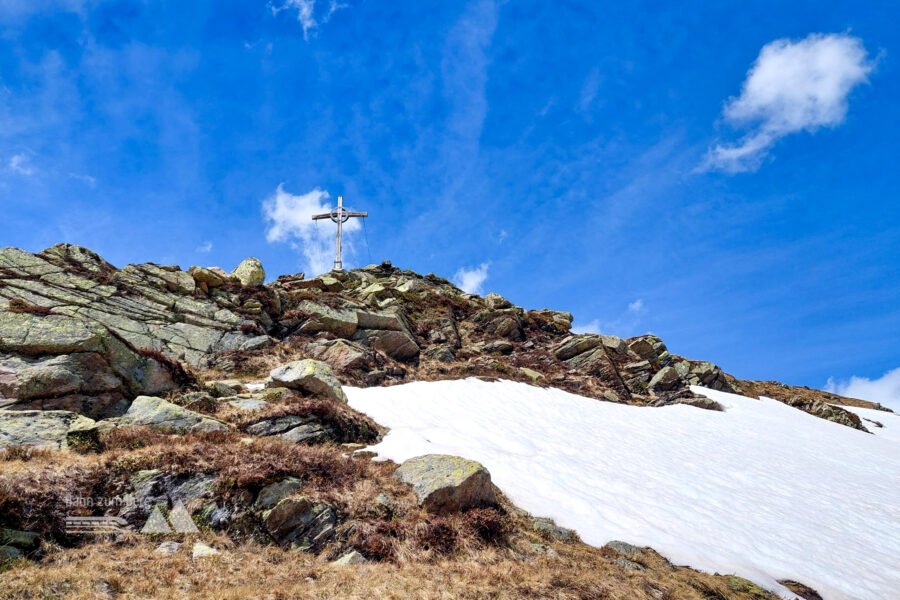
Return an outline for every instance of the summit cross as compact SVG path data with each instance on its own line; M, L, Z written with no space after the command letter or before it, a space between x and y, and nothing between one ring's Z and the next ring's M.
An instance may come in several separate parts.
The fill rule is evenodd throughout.
M338 205L330 210L332 212L315 215L311 219L315 221L328 218L333 222L337 224L336 253L333 270L342 270L342 225L352 217L357 217L364 218L368 216L368 212L351 212L344 208L343 203L343 196L338 196Z

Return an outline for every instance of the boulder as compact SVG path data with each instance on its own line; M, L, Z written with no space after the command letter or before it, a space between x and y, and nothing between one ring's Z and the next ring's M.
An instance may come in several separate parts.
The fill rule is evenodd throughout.
M332 506L322 503L315 503L306 497L294 495L283 499L273 508L264 512L262 518L267 531L280 546L307 551L316 551L332 536L337 520L337 514Z
M452 349L444 345L438 345L426 350L423 354L426 358L440 362L447 362L447 363L455 361L455 355Z
M628 351L628 346L623 339L612 335L600 335L601 341L604 347L610 351L622 355L627 355Z
M244 260L230 273L239 280L242 285L250 287L256 287L260 286L264 283L266 274L260 261L256 257L251 257Z
M358 320L357 311L345 309L336 309L304 299L297 307L298 312L306 314L308 318L299 328L300 333L312 334L325 331L342 338L350 338L358 328Z
M407 460L396 470L394 476L405 483L411 485L419 500L420 505L429 512L440 514L465 510L472 507L494 504L495 498L489 473L480 463L455 456L445 455L426 455Z
M310 356L327 363L334 369L339 371L364 369L368 366L370 358L366 349L354 343L341 339L335 340L317 340L307 345Z
M352 339L382 352L392 358L402 361L409 360L419 355L420 348L410 334L405 331L360 329L353 335Z
M653 390L671 390L679 386L682 381L679 377L678 372L673 366L668 366L659 370L651 379L648 385L648 389Z
M300 444L306 444L324 441L328 438L328 434L320 423L316 420L313 420L283 433L279 436L284 440Z
M309 359L305 359L287 364L272 370L270 374L271 380L270 387L282 387L301 390L307 393L321 395L347 404L347 398L339 382L330 366L320 361Z
M601 344L601 340L600 336L594 335L578 335L572 336L565 339L552 349L553 354L560 360L567 360L594 348Z
M406 331L406 326L403 315L395 312L379 312L356 310L358 326L364 329L371 329L401 331Z
M73 412L58 410L24 410L20 411L0 410L0 447L15 446L28 446L40 448L63 449L68 447L68 436L70 432L90 429L95 425L95 421Z
M197 266L193 266L187 271L197 283L204 284L209 288L219 287L224 284L225 280L219 273L211 269Z
M493 309L503 309L512 307L512 303L508 300L504 298L500 295L492 292L486 295L484 299L487 307Z
M220 421L189 410L158 397L140 396L134 400L126 413L120 417L110 420L118 426L145 426L157 429L181 433L194 432L228 431L228 427Z
M515 347L511 342L504 340L497 340L486 343L481 347L481 351L488 354L500 354L507 355L513 352Z

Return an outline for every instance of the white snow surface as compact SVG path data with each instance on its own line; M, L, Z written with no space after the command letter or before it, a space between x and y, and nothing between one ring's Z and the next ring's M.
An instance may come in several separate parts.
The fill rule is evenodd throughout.
M584 541L598 547L613 539L654 548L674 562L712 572L735 573L790 598L795 597L776 580L793 579L814 587L827 600L900 598L900 456L896 438L872 435L820 419L770 399L756 399L699 388L693 390L720 402L726 410L720 413L683 405L656 408L634 407L585 398L559 390L506 381L492 382L470 379L362 389L346 388L351 406L391 429L382 442L368 449L398 463L422 454L443 453L477 460L487 467L495 484L519 507L577 531Z

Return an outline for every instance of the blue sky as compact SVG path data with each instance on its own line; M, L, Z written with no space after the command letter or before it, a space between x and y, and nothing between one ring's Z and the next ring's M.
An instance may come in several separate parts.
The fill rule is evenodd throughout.
M232 267L247 255L259 256L270 275L316 269L330 260L331 228L306 224L307 214L343 196L350 207L371 212L367 223L348 232L347 265L389 260L402 267L441 274L525 305L570 310L581 328L628 336L652 330L678 354L715 361L732 374L816 387L845 385L854 377L874 380L900 366L900 175L897 4L892 2L662 2L398 2L305 0L188 2L2 0L0 9L0 243L36 251L59 241L87 245L118 266L140 261Z

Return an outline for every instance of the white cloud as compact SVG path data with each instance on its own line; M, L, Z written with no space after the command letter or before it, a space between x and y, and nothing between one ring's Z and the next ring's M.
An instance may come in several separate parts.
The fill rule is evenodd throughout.
M210 253L213 248L213 242L207 241L201 245L196 248L196 251L200 253Z
M756 170L772 146L782 137L801 131L814 132L821 127L836 127L845 121L848 109L848 97L853 88L868 81L868 76L874 67L860 39L844 34L812 34L798 42L780 38L764 46L744 82L740 96L729 100L723 111L724 119L731 124L751 126L748 132L737 144L718 144L706 154L700 170L719 170L732 173Z
M454 277L454 282L463 290L469 293L478 294L482 293L482 287L488 276L488 270L491 263L485 262L476 267L472 268L467 267L458 269Z
M318 11L320 17L316 17L316 10L317 0L284 0L277 6L274 1L268 4L274 16L283 11L296 11L296 17L303 29L304 39L308 40L310 32L314 31L322 24L327 23L335 12L349 6L340 3L335 0L330 0L327 9Z
M69 176L74 179L81 181L87 185L91 188L94 188L96 185L97 179L89 175L83 174L74 173L70 173Z
M598 319L594 320L584 324L573 324L572 328L572 332L579 334L597 334L601 333L601 325Z
M26 154L22 153L13 156L9 161L8 165L10 169L20 174L28 176L35 174L37 169L30 165L29 157Z
M900 367L886 373L880 378L873 380L863 377L852 376L848 381L842 381L829 378L825 387L826 391L848 397L871 401L879 403L900 412Z
M637 330L647 310L643 300L639 298L627 304L627 310L623 311L616 319L609 321L601 321L597 319L584 323L574 323L571 330L575 333L608 334L619 335L625 337L629 337L643 333Z
M263 202L263 212L268 224L266 236L268 242L289 242L293 248L301 251L306 259L305 270L311 274L318 274L332 270L334 256L335 228L331 221L326 219L320 223L312 220L313 214L330 212L329 192L316 188L304 195L294 195L284 191L283 185L279 185L274 194ZM361 229L360 220L353 218L343 224L343 233L347 234ZM345 254L352 252L352 245L346 234L343 238L343 247Z

